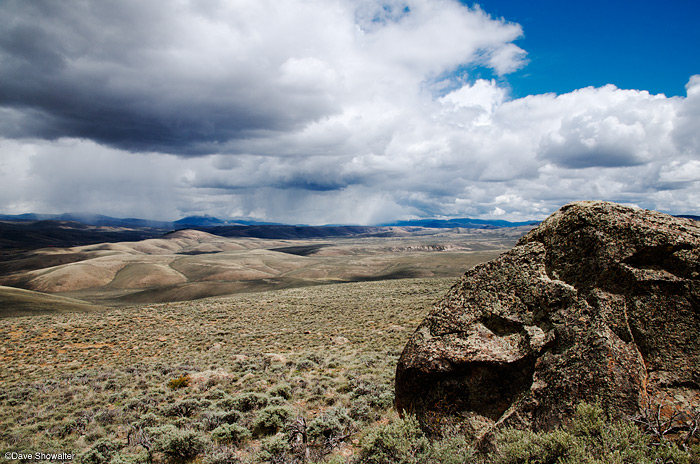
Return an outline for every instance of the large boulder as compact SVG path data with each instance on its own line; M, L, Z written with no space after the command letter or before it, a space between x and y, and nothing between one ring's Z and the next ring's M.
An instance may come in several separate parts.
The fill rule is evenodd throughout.
M580 401L597 402L616 418L633 415L647 405L664 405L666 413L700 406L700 223L651 211L636 209L606 202L576 202L563 207L522 238L511 251L466 273L435 307L411 337L398 362L396 377L396 405L399 411L414 413L427 430L436 430L444 423L453 423L477 437L504 426L550 431L571 415Z

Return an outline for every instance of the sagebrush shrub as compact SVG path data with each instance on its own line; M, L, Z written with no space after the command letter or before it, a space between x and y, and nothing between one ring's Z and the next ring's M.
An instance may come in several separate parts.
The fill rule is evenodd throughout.
M114 423L118 415L118 411L111 409L104 409L99 411L95 415L95 421L102 425L106 425Z
M572 435L567 432L560 430L536 433L529 430L513 430L502 431L498 438L498 452L492 456L494 464L539 463L551 463L562 462L558 459L569 459L573 462L585 462L585 450L577 443Z
M379 417L379 413L371 407L367 401L363 397L352 402L350 407L349 412L350 417L357 421L366 423L376 421Z
M157 425L160 419L153 412L149 412L140 416L138 420L132 423L133 426L148 427L153 427Z
M237 455L235 451L226 447L221 449L217 449L213 451L204 458L202 462L204 464L237 464L242 463L241 459Z
M114 455L108 464L151 464L151 458L148 453L148 452L144 450L141 453L124 455L118 454Z
M110 459L98 451L92 448L90 448L78 456L78 461L82 464L107 464Z
M492 463L489 459L479 460L476 451L469 440L465 436L453 431L441 437L427 437L420 428L416 419L412 415L402 419L398 418L391 421L387 424L376 426L370 430L361 441L361 451L354 464L463 464ZM528 462L524 460L521 464Z
M291 448L284 434L280 433L268 438L264 439L261 443L260 449L256 456L256 461L263 463L277 463L282 464L290 461L286 458L291 454Z
M445 464L477 464L476 451L469 440L465 436L458 433L449 433L444 436L431 442L430 446L425 454L421 456L419 462L427 464L432 464L436 463Z
M222 424L213 430L211 435L212 439L218 442L225 443L239 444L252 436L251 432L246 428L237 424Z
M70 419L58 427L55 433L60 437L63 438L73 433L76 433L81 435L85 433L88 423L87 419L83 417L78 417L80 418Z
M345 408L340 407L338 408L330 408L316 418L309 422L307 430L308 438L311 441L326 443L332 440L337 439L349 434L354 427L354 422Z
M290 385L286 383L281 383L283 384L278 384L272 387L268 390L268 394L273 397L280 397L286 400L291 399L292 395L292 389Z
M203 396L207 399L212 400L221 400L225 399L230 398L230 396L226 391L216 388L218 389L212 389L207 391L205 396Z
M281 430L287 421L293 414L292 410L286 406L270 406L259 411L254 420L252 426L253 433L258 436L265 435L270 435L276 433Z
M691 456L667 440L657 446L651 446L651 437L646 435L629 421L616 421L609 418L599 406L582 403L577 406L575 415L570 423L559 429L549 432L537 432L508 429L497 434L497 451L488 457L496 464L545 463L571 463L578 462L590 464L653 464L658 463L691 464Z
M252 392L248 392L237 395L232 398L230 402L224 400L225 403L230 405L230 408L245 412L262 408L268 405L270 400L269 396L262 393Z
M143 413L149 411L157 405L158 401L157 399L149 395L144 395L126 401L122 409L125 411L134 411Z
M194 398L186 398L164 406L162 412L165 417L191 417L203 408L209 406L210 402L203 399L199 400Z
M361 450L356 463L361 464L412 464L418 462L421 456L425 454L431 444L420 428L417 420L412 416L396 419L387 424L378 426L370 430L361 442Z
M153 447L153 451L162 453L173 461L180 462L185 462L194 458L204 451L205 443L204 437L198 432L191 430L181 430L172 425L158 427L149 429L149 432L154 436Z
M121 442L109 439L100 439L93 444L89 449L79 456L79 462L86 464L102 464L109 463L113 455L125 445Z
M304 371L309 370L315 367L317 367L318 363L313 360L306 358L304 358L299 361L298 361L296 365L296 369L299 371Z
M238 422L241 420L242 416L240 412L232 409L233 410L225 411L209 410L202 413L201 422L205 430L209 431L214 429L220 425L225 424L233 424Z
M351 381L353 388L351 395L354 399L364 399L372 407L379 410L383 410L388 408L394 403L394 394L393 389L389 386L363 379Z

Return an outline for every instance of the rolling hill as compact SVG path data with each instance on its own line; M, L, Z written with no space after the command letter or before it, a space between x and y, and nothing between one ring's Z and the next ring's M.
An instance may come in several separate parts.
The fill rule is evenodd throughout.
M225 237L198 230L187 229L167 233L159 237L130 242L102 243L69 247L53 247L13 252L5 250L0 263L0 285L25 289L30 291L62 295L98 304L114 305L189 300L229 294L334 283L422 277L448 277L461 275L467 267L494 257L510 247L529 228L434 230L422 229L414 234L400 228L384 230L384 236L362 235L363 229L353 229L345 236L338 236L348 228L315 228L319 238L305 228L305 233L295 234L292 225L279 229L266 228L272 237L285 238ZM309 234L315 238L299 239Z

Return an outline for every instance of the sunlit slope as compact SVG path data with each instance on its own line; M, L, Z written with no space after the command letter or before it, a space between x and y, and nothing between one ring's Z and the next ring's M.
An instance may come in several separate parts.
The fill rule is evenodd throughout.
M172 233L163 238L146 240L138 242L111 243L60 249L56 248L38 250L3 264L6 275L0 279L0 283L43 292L58 293L105 287L124 289L134 289L147 288L185 283L191 280L226 280L242 278L232 271L242 270L242 275L247 275L250 271L239 263L240 259L230 255L260 248L263 241L256 239L228 239L197 231L186 230ZM228 259L219 258L220 264L211 262L210 254L228 254ZM279 245L274 241L264 241L266 246ZM186 273L182 273L177 267L182 267Z
M0 263L0 284L45 293L59 293L86 301L123 304L188 300L227 294L332 283L419 277L455 277L476 264L493 258L511 246L525 230L491 231L463 231L413 234L398 230L396 236L306 240L273 240L253 238L225 238L194 230L181 230L159 238L133 242L109 243L68 248L47 248L19 254Z

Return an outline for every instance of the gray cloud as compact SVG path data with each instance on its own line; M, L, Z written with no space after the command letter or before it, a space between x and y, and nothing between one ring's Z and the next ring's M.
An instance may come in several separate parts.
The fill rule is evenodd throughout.
M85 138L126 150L184 153L218 152L221 144L233 139L254 136L256 131L279 131L292 129L337 110L332 94L317 91L317 82L305 82L290 58L269 53L275 43L255 44L255 30L245 31L203 16L193 6L165 4L154 6L156 2L9 2L0 5L5 22L0 31L0 105L15 110L24 121L21 130L8 131L4 135L54 139L61 136Z
M578 140L569 140L562 143L545 143L546 148L542 151L542 157L551 161L562 167L573 169L590 168L596 167L599 168L628 167L642 164L642 161L631 151L627 150L623 147L587 147Z
M188 154L231 152L230 141L251 139L302 128L312 122L345 110L358 99L371 98L393 84L412 86L433 73L439 73L470 59L480 49L497 51L520 34L518 27L497 22L451 2L414 1L394 9L380 8L386 15L368 31L353 22L352 2L249 2L245 4L210 2L54 2L48 0L35 2L7 1L0 5L0 14L5 20L0 32L0 107L15 109L24 120L20 130L5 130L4 136L54 139L61 136L86 138L124 150ZM376 2L361 2L356 12L367 10L376 18ZM517 68L517 56L511 56L503 66ZM442 20L448 28L436 34ZM462 46L449 45L453 40L463 40ZM458 28L469 25L468 34Z
M462 216L539 219L570 200L604 199L675 212L691 212L700 202L699 77L690 78L687 98L673 98L610 86L580 89L564 95L545 94L513 99L499 82L464 78L463 69L484 64L501 76L524 65L524 52L512 44L522 33L520 26L503 22L451 0L314 0L217 2L134 2L12 1L0 2L0 199L5 212L97 211L104 214L172 219L197 213L296 223L373 223L411 217Z

